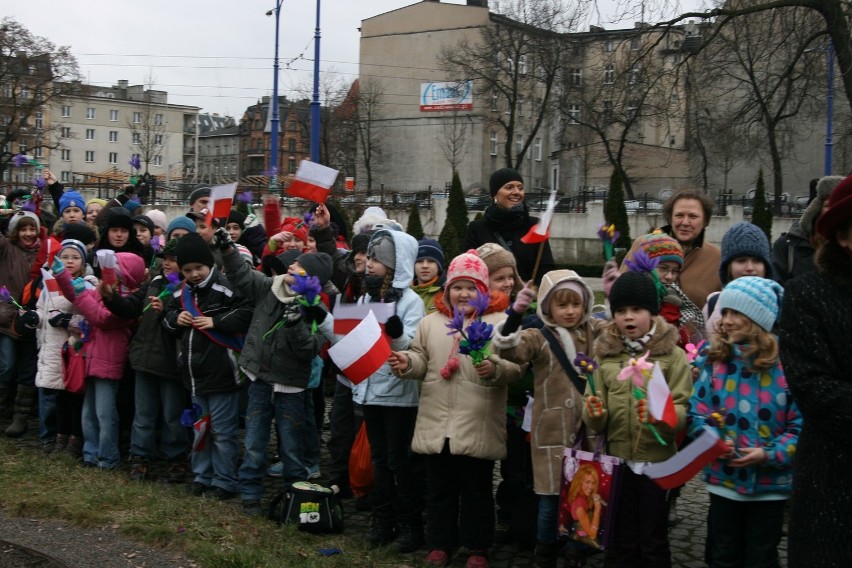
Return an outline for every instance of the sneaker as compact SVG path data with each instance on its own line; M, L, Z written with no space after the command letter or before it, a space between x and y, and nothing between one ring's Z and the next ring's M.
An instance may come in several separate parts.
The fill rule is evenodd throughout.
M246 500L248 501L243 501L241 506L243 513L247 515L256 517L260 517L264 516L264 512L261 506L260 501L254 500Z
M192 485L187 488L187 492L193 496L200 497L202 496L210 490L210 486L204 484L196 481L192 483Z
M278 478L283 477L283 472L284 466L283 462L279 461L274 464L267 469L267 475L271 477Z
M219 487L214 487L205 493L205 497L209 497L221 501L226 501L234 498L237 494Z
M83 460L80 465L84 468L97 468L98 464L94 462L90 461Z
M449 555L446 551L442 550L432 550L427 556L425 562L429 566L445 567L449 565L451 560Z
M472 551L468 559L466 564L466 568L488 568L489 564L488 560L484 552L480 551Z
M147 475L147 471L148 469L146 460L139 456L131 456L131 467L129 475L130 479L134 481L144 481Z
M319 469L320 468L318 468L313 471L309 472L307 476L307 480L315 480L320 478L321 477L321 473Z
M173 484L180 484L184 483L186 479L187 469L186 465L183 461L169 462L165 479L166 483Z

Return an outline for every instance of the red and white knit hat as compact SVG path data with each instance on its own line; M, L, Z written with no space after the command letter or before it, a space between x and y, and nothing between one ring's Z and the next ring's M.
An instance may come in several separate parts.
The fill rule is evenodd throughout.
M448 289L454 281L463 279L473 281L478 291L483 294L488 294L489 290L489 276L487 267L485 263L477 254L475 250L472 249L454 258L451 262L447 271L447 276L445 289Z

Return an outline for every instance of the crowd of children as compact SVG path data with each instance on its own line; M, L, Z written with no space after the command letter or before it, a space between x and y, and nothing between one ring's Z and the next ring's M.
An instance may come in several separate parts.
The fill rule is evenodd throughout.
M669 494L645 474L646 469L675 455L684 434L699 435L707 426L717 429L728 451L707 465L704 477L710 497L706 557L710 566L776 566L786 499L790 497L793 460L802 420L786 382L774 333L784 292L772 279L768 239L752 224L736 223L722 239L721 292L712 294L702 312L677 284L685 254L679 242L659 231L640 237L630 267L608 289L608 314L593 314L596 293L575 271L560 269L543 273L538 286L521 281L513 254L494 242L447 260L437 240L413 238L375 207L365 213L349 243L339 241L329 207L314 204L307 219L282 218L269 203L264 210L267 232L261 239L240 210L211 222L208 216L209 188L192 192L189 213L170 221L158 209L132 217L125 207L64 190L47 172L58 220L45 209L21 207L32 197L19 194L0 236L0 280L12 300L0 305L0 402L14 387L13 419L6 436L22 436L31 409L39 407L39 437L47 454L77 457L84 466L113 470L120 463L120 423L130 402L130 477L138 482L149 478L152 460L166 459L165 481L183 483L191 466L191 494L224 500L239 496L244 512L260 516L273 422L282 488L320 476L316 396L328 347L340 339L333 326L335 304L391 305L383 329L392 350L387 362L357 385L340 372L327 375L334 384L327 478L350 496L347 463L360 418L365 422L374 474L368 543L412 553L426 544L428 566L448 566L457 547L468 550L468 568L488 567L488 552L502 524L493 489L493 470L498 459L509 483L518 464L531 463L531 486L538 499L535 562L541 568L556 567L561 547L559 515L565 449L590 447L591 440L624 462L609 553L617 566L669 567ZM587 543L594 543L603 523L598 471L580 468L568 491L568 510ZM656 366L667 384L674 414L668 421L654 414L640 384L624 376L641 365ZM574 545L562 551L567 566L582 566L596 547ZM596 361L591 383L582 353ZM520 399L510 393L523 384Z

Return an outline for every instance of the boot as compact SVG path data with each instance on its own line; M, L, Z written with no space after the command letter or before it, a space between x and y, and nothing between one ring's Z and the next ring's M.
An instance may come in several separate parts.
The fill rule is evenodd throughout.
M12 438L18 438L27 432L27 423L30 412L35 405L36 395L36 388L33 386L26 386L18 384L17 389L17 393L15 399L13 420L5 432L6 436Z
M556 568L557 564L558 548L558 542L549 543L537 542L534 553L535 564L536 568Z
M368 535L368 543L371 548L377 548L393 542L397 535L396 524L394 519L393 508L393 504L381 505L383 506L374 507L371 519Z
M49 455L53 456L58 455L62 453L68 445L69 441L69 436L62 434L57 434L52 450Z
M74 435L70 435L68 439L67 445L63 452L63 454L70 457L75 460L79 460L82 456L83 439L79 437Z
M7 399L9 395L9 389L8 385L0 385L0 418L6 418L11 416L10 412L11 408L7 404Z
M408 553L416 551L423 545L424 539L424 533L422 515L418 512L415 514L407 515L400 519L398 535L395 542L396 552L403 553Z

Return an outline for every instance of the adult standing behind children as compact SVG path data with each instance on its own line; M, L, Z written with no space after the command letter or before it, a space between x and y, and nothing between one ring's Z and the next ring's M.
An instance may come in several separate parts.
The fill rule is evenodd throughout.
M852 346L852 176L844 179L834 190L828 200L828 206L816 223L816 231L826 241L816 252L816 270L788 282L782 309L780 328L780 351L790 388L803 417L803 426L797 450L789 533L789 568L846 566L852 558L852 493L848 489L848 476L852 466L849 437L852 426L852 374L849 369Z

